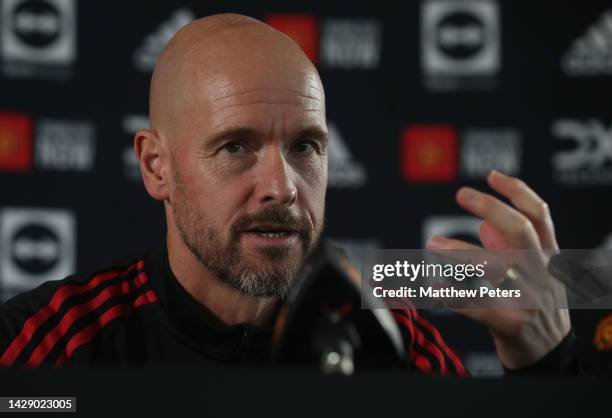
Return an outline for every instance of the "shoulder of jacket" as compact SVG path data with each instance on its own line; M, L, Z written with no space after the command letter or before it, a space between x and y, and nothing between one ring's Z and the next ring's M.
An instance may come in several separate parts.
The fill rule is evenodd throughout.
M145 251L142 254L125 257L118 259L114 259L105 266L87 271L78 272L61 279L48 281L30 290L20 293L6 301L0 305L0 315L14 309L23 310L31 310L47 304L59 295L67 297L73 294L83 292L94 288L106 281L133 274L134 271L142 271L144 268Z

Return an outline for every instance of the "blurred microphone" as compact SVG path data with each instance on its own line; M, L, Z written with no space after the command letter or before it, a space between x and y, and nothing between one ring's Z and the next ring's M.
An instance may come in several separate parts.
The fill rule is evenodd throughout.
M331 242L323 240L313 261L304 271L280 310L274 327L272 359L274 363L315 366L324 373L349 375L357 371L376 368L409 369L409 362L401 332L387 307L368 292L361 292L362 285L359 273L340 250Z

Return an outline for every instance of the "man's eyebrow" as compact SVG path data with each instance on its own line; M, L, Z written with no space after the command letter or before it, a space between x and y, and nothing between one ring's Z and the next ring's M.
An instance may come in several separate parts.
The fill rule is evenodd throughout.
M246 127L230 127L222 130L222 131L215 134L207 140L205 146L214 148L224 142L230 140L237 140L241 139L250 140L261 138L262 134L255 129ZM299 131L296 138L317 140L323 143L328 143L328 133L322 128L313 126L305 128Z
M308 127L300 131L297 138L306 138L318 140L327 144L328 140L328 133L320 127L312 126L314 127Z
M256 130L251 128L245 127L230 127L224 129L220 132L214 135L206 141L206 146L211 146L213 147L219 144L228 140L235 139L253 139L259 137L261 134Z

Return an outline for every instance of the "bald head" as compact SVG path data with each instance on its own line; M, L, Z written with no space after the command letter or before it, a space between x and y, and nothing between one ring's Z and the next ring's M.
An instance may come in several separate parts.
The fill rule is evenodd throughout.
M185 26L172 38L162 53L155 67L151 82L149 107L151 127L167 138L177 137L186 117L191 117L193 107L205 105L201 100L211 103L236 94L256 89L288 89L301 93L306 97L317 97L324 104L323 90L319 76L314 66L295 42L279 31L253 18L236 14L219 14L196 20Z

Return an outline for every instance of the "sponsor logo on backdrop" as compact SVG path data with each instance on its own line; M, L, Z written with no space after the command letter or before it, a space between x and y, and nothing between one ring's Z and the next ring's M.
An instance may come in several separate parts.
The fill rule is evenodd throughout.
M37 122L35 152L36 164L39 169L62 171L89 171L93 169L95 161L96 145L96 133L94 124L88 121L74 121L50 119L42 119Z
M32 120L28 115L16 113L0 113L0 171L26 172L32 169Z
M328 186L341 188L346 187L360 187L366 184L367 178L367 173L362 163L355 160L350 151L345 140L336 125L332 123L328 123L329 142L328 149Z
M172 13L165 22L159 25L154 32L146 36L141 46L136 49L133 55L133 63L136 69L143 72L150 72L152 71L159 56L170 39L184 26L193 21L196 17L190 9L185 8L181 8Z
M334 18L319 20L316 16L309 14L279 14L275 13L267 16L266 23L289 36L299 45L313 63L331 69L356 70L369 70L377 68L379 64L382 44L382 27L378 20L370 18Z
M93 169L95 157L95 128L92 122L84 121L43 119L33 122L29 115L17 113L0 113L0 171L26 172L31 170L34 162L37 169L44 170L69 171L89 171Z
M373 69L378 67L380 59L382 36L381 26L377 20L371 19L328 19L322 22L321 31L321 65L329 68L348 69Z
M580 120L574 119L563 119L553 122L551 130L553 136L558 140L559 148L552 156L553 173L556 181L563 184L576 186L581 185L607 185L612 183L612 124L608 125L597 119Z
M5 208L0 211L0 278L3 288L26 290L37 286L45 281L60 279L74 272L76 256L76 223L74 214L70 210L57 209Z
M460 131L454 126L450 124L411 124L406 127L402 135L401 162L403 176L406 181L413 183L449 183L458 179L460 173L465 180L483 179L493 168L509 175L518 175L521 169L522 155L522 140L520 132L516 128L496 127L468 127Z
M612 9L607 11L578 38L572 43L569 49L562 57L561 64L564 73L570 76L585 76L612 75Z
M426 86L433 90L476 89L491 88L495 86L496 77L501 65L501 34L498 2L494 0L424 0L421 7L421 62L424 73Z
M458 158L457 154L458 140L457 130L453 126L444 124L432 125L424 125L416 124L407 126L403 133L401 151L403 177L407 181L421 183L440 183L451 182L457 178L458 170Z
M508 175L515 176L519 174L521 166L521 135L516 129L508 128L495 129L481 128L469 128L462 132L461 139L461 171L462 177L469 179L480 178L485 178L491 170L496 169Z
M612 349L612 313L603 319L599 322L596 328L595 335L593 343L599 351L604 351Z
M284 14L274 13L268 15L265 20L266 23L287 35L297 43L308 57L314 64L318 64L319 50L319 23L317 17L313 15L304 13L296 14Z
M135 133L141 129L149 128L149 120L147 116L133 114L125 116L122 122L122 127L124 132L129 138L127 146L123 148L121 156L124 176L131 181L138 183L142 181L141 173L139 168L139 164L135 155L132 144Z
M70 76L71 66L76 57L76 2L72 0L2 0L0 14L0 50L2 61L2 69L5 75L12 77L65 78Z
M428 241L432 236L440 235L448 238L452 238L478 244L480 242L479 233L481 220L475 217L462 215L456 216L433 216L425 218L423 222L423 249Z

